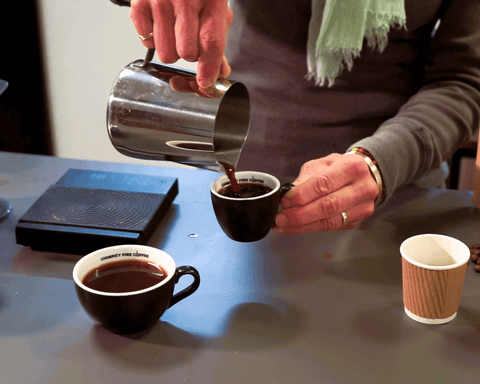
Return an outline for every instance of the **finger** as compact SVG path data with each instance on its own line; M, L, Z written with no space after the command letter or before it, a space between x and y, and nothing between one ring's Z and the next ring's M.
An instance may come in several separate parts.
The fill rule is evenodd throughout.
M201 88L207 88L214 84L220 73L224 58L224 52L226 44L226 34L233 18L229 15L219 16L214 14L211 9L205 8L200 18L199 35L199 58L197 68L197 82Z
M223 78L228 78L230 75L232 70L224 54L223 56L222 63L220 71L220 77Z
M175 23L176 49L179 56L186 61L193 62L197 61L199 56L198 40L199 26L199 16L192 7L185 6L175 10L177 17Z
M349 230L354 228L358 226L362 221L363 220L358 220L360 221L351 222L349 221L345 226L341 226L341 227L334 230L339 231Z
M213 41L210 41L208 47L204 40L204 45L201 45L200 50L197 68L197 82L201 88L208 88L214 85L219 76L221 64L222 64L222 55L216 55L222 49L217 46L215 49ZM214 48L216 52L214 52Z
M151 10L147 2L132 2L132 7L130 11L130 17L136 31L139 36L146 36L153 32L153 20ZM153 38L145 40L140 40L143 45L148 48L155 48L155 44Z
M350 229L357 225L361 220L353 221L352 222L351 212L347 211L342 211L340 217L341 215L342 221L340 227L335 230L341 230Z
M179 92L188 93L193 91L191 87L190 82L185 76L172 76L169 81L170 87L171 85L172 90Z
M196 95L200 97L211 98L215 98L215 87L204 88L200 88L196 80L192 80L189 82L192 92Z
M274 229L276 233L296 234L321 231L340 230L352 229L357 226L360 222L373 213L373 204L367 203L363 203L345 211L347 214L347 220L345 225L341 212L333 217L319 220L310 223L306 225L294 226L290 225L282 226L275 226Z
M333 153L323 158L312 160L307 162L301 167L299 175L293 183L295 185L301 184L311 178L312 176L324 173L326 170L336 162L340 160L342 155L335 153Z
M365 165L360 162L352 162L343 155L329 156L336 160L332 162L330 166L325 167L323 169L316 169L315 174L302 183L298 184L283 197L282 202L282 207L287 208L305 205L320 198L331 194L350 184L362 179L366 176L370 177L368 169ZM304 167L309 165L309 161Z
M343 162L338 162L329 167L323 172L318 175L311 177L304 182L295 186L291 191L292 192L285 195L286 199L282 200L282 205L287 207L296 206L303 206L322 197L329 195L343 187L354 181L356 177L355 173L350 171L351 165Z
M288 226L283 227L275 226L274 229L275 232L281 234L299 234L313 232L323 232L337 229L341 223L339 225L339 218L338 217L334 218L326 219L314 222L307 225L294 227Z
M172 6L168 3L168 4L157 2L153 6L152 13L154 22L153 29L154 38L157 55L160 61L167 64L176 62L179 58L176 50L175 29L175 17Z
M327 221L322 221L315 223L313 223L307 226L290 228L274 227L274 232L281 234L299 234L315 232L341 231L345 230L349 230L354 228L358 226L362 221L357 221L349 223L346 226L342 227L340 222L341 218L339 215L336 220L330 219Z
M210 98L221 98L224 93L213 85L206 88L199 87L197 82L194 92L199 96ZM222 65L220 72L220 76L218 76L222 78L226 78L231 74L231 69L224 55Z
M367 215L373 213L373 208L374 202L368 195L364 195L362 186L364 182L357 185L348 185L333 193L313 201L304 205L290 208L282 209L277 216L276 220L277 226L304 226L319 220L334 218L352 207L360 204L369 203L372 207L372 212L367 211Z

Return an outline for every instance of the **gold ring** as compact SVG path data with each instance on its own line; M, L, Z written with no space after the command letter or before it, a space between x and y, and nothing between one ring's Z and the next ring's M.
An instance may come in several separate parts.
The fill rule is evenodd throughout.
M342 228L346 226L348 218L347 212L346 211L341 213L342 217L342 224L341 226Z
M142 40L147 40L152 38L153 37L153 33L154 32L150 33L147 35L138 35L138 37Z

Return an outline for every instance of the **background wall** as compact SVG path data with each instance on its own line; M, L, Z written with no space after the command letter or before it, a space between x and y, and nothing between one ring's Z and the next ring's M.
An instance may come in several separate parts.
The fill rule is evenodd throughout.
M114 80L125 65L145 56L146 50L139 40L129 17L130 8L116 6L108 0L41 0L37 2L45 68L47 92L51 122L53 155L61 157L120 162L145 162L123 156L114 149L108 137L106 126L106 113L107 103ZM180 61L175 65L192 69L197 68L194 64Z
M44 72L42 56L42 41L39 34L36 6L36 0L23 0L21 1L3 1L0 10L0 78L8 83L8 87L0 97L0 151L41 154L52 154L50 129L48 111L45 105L45 97L43 76Z

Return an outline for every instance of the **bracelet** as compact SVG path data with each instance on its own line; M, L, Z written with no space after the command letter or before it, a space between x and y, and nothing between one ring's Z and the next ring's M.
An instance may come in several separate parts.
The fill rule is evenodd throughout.
M357 154L361 156L364 160L369 168L370 172L372 176L375 180L377 184L378 190L378 195L374 203L376 207L384 200L385 194L385 189L381 173L377 166L377 162L369 152L363 148L355 147L345 154Z

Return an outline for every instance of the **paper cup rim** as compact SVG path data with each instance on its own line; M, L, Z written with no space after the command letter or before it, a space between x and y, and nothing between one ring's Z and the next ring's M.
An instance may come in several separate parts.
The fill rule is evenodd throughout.
M400 246L400 252L403 258L413 265L426 269L433 270L448 270L457 268L463 265L469 261L470 257L470 250L466 244L459 240L453 237L445 235L437 234L419 234L408 238L403 241ZM404 249L405 245L409 242L420 237L437 237L447 239L450 241L457 243L458 246L464 249L458 252L464 252L464 256L460 257L459 261L453 264L439 266L424 264L414 260L405 254Z

